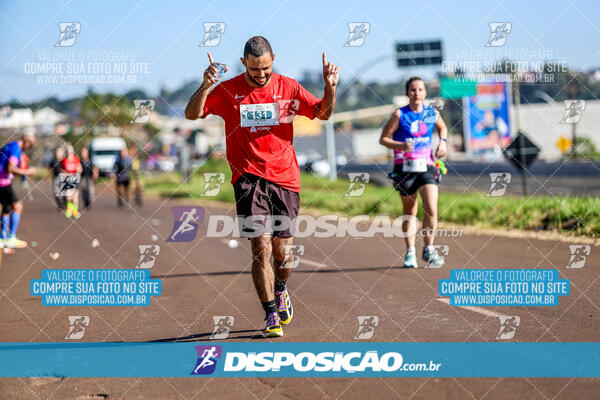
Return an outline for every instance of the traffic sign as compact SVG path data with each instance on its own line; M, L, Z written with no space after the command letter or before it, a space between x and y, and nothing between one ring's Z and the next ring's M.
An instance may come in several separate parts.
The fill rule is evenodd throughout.
M397 62L398 67L406 67L426 65L442 64L443 57L442 50L442 43L440 39L435 41L419 42L411 42L395 43L396 50Z
M537 157L541 149L533 143L524 133L520 132L518 134L512 142L504 151L504 156L516 166L519 170L523 170L528 167Z
M456 78L442 78L440 84L440 94L442 98L449 99L454 99L461 98L465 96L471 96L476 95L477 91L477 81L473 80L464 79Z
M571 140L568 139L565 135L561 135L561 137L557 140L556 145L561 151L564 154L566 154L570 148L572 144Z

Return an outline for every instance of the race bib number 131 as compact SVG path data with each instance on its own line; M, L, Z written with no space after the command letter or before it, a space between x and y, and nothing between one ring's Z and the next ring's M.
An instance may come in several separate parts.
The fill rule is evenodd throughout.
M266 103L262 104L240 104L240 112L241 126L244 127L269 126L274 125L279 125L279 111L277 103Z

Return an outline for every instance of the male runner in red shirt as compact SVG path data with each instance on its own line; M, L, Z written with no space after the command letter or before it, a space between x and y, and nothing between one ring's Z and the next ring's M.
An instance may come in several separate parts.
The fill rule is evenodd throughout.
M323 99L317 98L292 79L272 72L274 55L268 40L260 36L255 36L246 41L242 63L246 69L244 73L220 84L210 91L212 85L218 81L218 66L208 53L210 64L204 73L203 82L191 98L185 111L186 118L193 120L212 114L221 116L225 121L227 159L231 169L238 217L246 222L240 234L250 237L253 258L252 274L255 287L266 314L267 323L262 335L267 337L282 336L281 324L289 324L294 314L285 284L292 270L285 263L292 263L291 246L293 242L292 233L299 207L300 173L293 145L293 119L296 114L326 120L330 118L335 106L336 87L339 79L339 67L327 62L323 52L323 75L325 83L325 93ZM274 259L275 274L270 261L272 254ZM288 221L280 224L276 221Z

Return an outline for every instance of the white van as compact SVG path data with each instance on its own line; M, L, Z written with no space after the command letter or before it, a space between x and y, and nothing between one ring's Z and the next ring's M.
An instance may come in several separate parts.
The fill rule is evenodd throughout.
M89 147L90 157L94 165L98 168L101 175L107 175L111 172L117 157L122 149L126 147L125 141L119 137L99 137L91 140Z

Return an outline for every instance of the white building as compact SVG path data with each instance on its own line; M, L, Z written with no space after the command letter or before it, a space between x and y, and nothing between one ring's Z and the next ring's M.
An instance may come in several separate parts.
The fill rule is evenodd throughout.
M16 129L32 127L40 125L45 126L53 126L66 118L64 115L49 107L45 107L35 112L28 108L18 109L12 109L9 107L5 107L0 114L0 128Z
M0 128L5 128L12 129L33 126L34 124L33 114L32 109L10 109L6 111L3 110L2 115L0 118Z
M555 160L560 158L562 154L556 144L559 138L564 135L571 140L572 128L571 124L560 123L565 114L565 102L558 102L548 104L544 103L528 104L521 105L520 110L520 130L526 134L531 140L542 149L538 158L546 160ZM600 100L585 101L585 108L576 126L576 133L577 137L585 136L590 138L597 148L600 149ZM511 124L514 131L515 125L515 116L514 107L511 107L511 114L512 120Z

